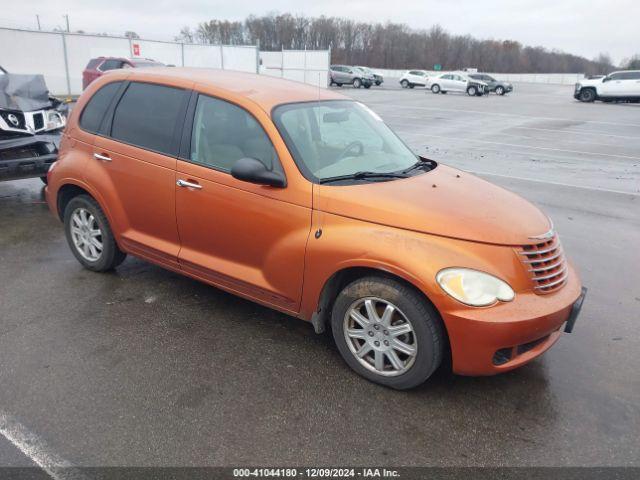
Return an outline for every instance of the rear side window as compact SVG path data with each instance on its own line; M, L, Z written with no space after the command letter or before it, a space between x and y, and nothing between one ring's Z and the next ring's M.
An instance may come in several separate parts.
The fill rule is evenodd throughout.
M164 154L173 156L177 155L177 149L173 140L173 136L178 116L184 97L185 91L177 88L160 85L133 82L129 86L120 100L115 110L112 124L111 137L120 141Z
M97 133L100 127L103 118L119 88L122 82L114 82L106 85L99 89L91 98L82 112L79 124L83 130L93 133Z

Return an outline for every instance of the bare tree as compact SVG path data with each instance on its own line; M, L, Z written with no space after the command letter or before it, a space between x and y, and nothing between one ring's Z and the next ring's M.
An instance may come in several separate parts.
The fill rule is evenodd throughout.
M251 15L242 22L215 19L199 24L193 33L187 26L182 29L178 38L191 42L238 44L247 43L254 44L259 43L261 50L274 51L285 49L331 49L333 62L360 65L368 65L381 68L419 68L432 69L437 63L447 70L475 67L485 71L512 73L530 72L547 73L606 73L614 68L610 56L601 53L595 60L537 46L525 46L514 40L477 39L467 35L452 35L436 24L427 30L412 29L405 24L391 23L366 23L344 18L295 16L287 13L270 13L262 16ZM639 60L638 55L627 61L628 65L636 65Z

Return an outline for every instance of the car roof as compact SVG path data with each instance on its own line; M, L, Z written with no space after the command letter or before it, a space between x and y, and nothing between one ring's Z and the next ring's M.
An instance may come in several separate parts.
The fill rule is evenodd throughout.
M125 79L131 81L149 81L186 88L192 88L193 84L211 87L223 91L231 96L239 96L249 99L262 108L265 112L269 113L273 107L281 104L322 100L351 100L347 97L325 89L299 82L250 73L216 69L185 67L152 67L110 71L108 77L112 79Z

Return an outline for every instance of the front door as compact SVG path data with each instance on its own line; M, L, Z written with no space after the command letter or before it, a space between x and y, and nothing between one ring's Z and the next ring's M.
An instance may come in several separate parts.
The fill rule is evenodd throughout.
M240 181L230 176L230 169L237 160L246 157L257 158L271 169L282 170L281 163L270 139L261 125L251 113L237 105L200 93L195 104L189 146L179 160L177 165L176 210L181 246L179 261L183 270L191 275L227 290L292 313L298 312L301 297L305 248L311 226L311 189L306 206L292 189L263 186Z
M624 72L618 72L620 73L615 73L603 79L602 85L600 91L601 96L606 97L623 97L628 95L627 89L631 82L625 78Z

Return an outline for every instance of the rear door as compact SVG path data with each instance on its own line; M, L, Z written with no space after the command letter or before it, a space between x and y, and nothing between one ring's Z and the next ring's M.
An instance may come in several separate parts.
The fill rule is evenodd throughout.
M236 161L245 157L257 158L272 170L284 171L274 144L274 138L285 148L268 116L262 111L251 111L237 104L205 94L194 94L190 105L183 143L177 166L176 204L177 220L182 246L178 256L182 269L193 276L225 289L292 313L298 312L301 297L305 249L311 226L311 187L308 182L293 184L289 175L287 188L276 188L244 182L231 177L230 170ZM262 116L261 122L256 116L258 112Z
M175 214L175 194L176 160L179 148L180 130L183 125L190 92L183 89L152 83L132 82L127 84L124 92L101 127L101 134L95 139L93 160L87 164L87 177L104 197L103 204L108 207L117 237L122 247L136 255L177 268L177 255L180 247Z

